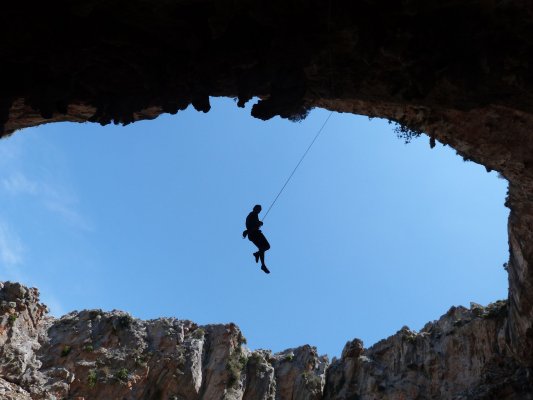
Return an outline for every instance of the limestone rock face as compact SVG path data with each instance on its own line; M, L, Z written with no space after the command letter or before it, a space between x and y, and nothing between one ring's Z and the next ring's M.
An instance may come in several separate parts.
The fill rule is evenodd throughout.
M235 324L197 326L194 322L167 318L145 321L139 320L122 311L104 312L100 310L76 311L57 319L46 316L47 307L39 302L37 289L29 289L17 283L4 282L0 290L0 399L13 400L92 399L243 400L454 399L533 399L531 371L519 364L509 349L509 340L506 334L507 302L498 302L485 307L473 304L470 309L454 306L439 320L427 324L420 333L404 327L394 335L366 349L358 338L347 343L340 359L329 364L327 357L318 355L315 347L306 345L274 354L267 350L250 351L245 345L246 339Z
M37 289L29 289L17 283L0 283L0 378L12 383L23 384L31 379L30 375L40 367L40 362L37 358L36 352L40 347L39 339L41 334L45 332L49 319L44 316L48 308L39 302ZM1 390L9 390L9 386Z
M328 364L327 358L318 356L315 347L304 346L277 354L264 350L252 352L244 346L245 338L235 324L199 326L192 322L167 318L145 321L135 319L121 311L104 312L100 310L73 312L57 320L46 316L46 306L39 303L37 289L29 289L17 283L4 282L0 291L1 310L0 319L0 399L26 400L33 399L129 399L192 399L234 400L241 399L293 399L312 400L321 398Z
M21 388L21 387L11 383L5 380L0 378L0 398L4 400L31 400L29 393Z
M385 399L389 400L414 399L533 399L532 382L527 369L519 367L509 351L505 331L507 304L503 302L496 302L485 308L475 304L469 309L462 307L453 307L439 320L428 324L418 333L405 327L392 336L377 343L369 349L363 349L359 340L347 343L340 360L333 361L329 369L324 399Z

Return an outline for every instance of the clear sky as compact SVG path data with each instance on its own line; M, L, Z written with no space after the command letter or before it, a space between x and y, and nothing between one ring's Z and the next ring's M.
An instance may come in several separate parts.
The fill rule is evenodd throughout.
M124 127L65 123L30 128L0 142L0 273L4 280L16 280L38 288L54 315L87 308L122 309L141 319L172 316L205 324L235 322L247 337L249 348L267 348L277 351L309 343L318 347L319 352L338 357L346 341L359 337L369 346L406 325L417 330L446 312L451 305L485 304L507 297L507 277L502 265L508 258L506 226L508 211L503 205L508 183L473 162L464 162L451 148L440 145L431 150L426 136L405 145L386 121L335 113L265 221L263 229L273 248L266 255L271 274L266 276L253 261L254 244L241 238L245 217L258 202L266 210L328 114L327 110L313 110L306 121L295 123L277 118L265 122L251 118L249 109L239 109L231 99L212 99L212 110L206 115L192 109Z

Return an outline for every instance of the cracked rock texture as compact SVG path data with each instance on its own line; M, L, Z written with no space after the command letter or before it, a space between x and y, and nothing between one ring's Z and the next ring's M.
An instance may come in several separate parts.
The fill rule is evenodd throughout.
M418 333L404 327L394 335L366 349L358 338L347 343L340 358L330 364L327 357L318 355L315 347L306 345L274 354L267 350L250 351L245 345L246 339L235 324L199 326L193 322L168 318L146 321L138 320L121 311L106 312L99 310L76 311L57 319L45 315L48 308L39 302L37 289L29 289L17 283L5 282L0 290L0 398L17 400L56 399L132 399L190 400L203 399L253 400L444 399L533 399L531 371L519 365L509 350L506 335L507 301L497 302L485 307L473 303L470 308L453 307L440 320L429 323Z

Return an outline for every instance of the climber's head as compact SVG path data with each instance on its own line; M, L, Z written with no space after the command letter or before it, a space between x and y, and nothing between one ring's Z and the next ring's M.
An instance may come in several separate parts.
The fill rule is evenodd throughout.
M255 205L253 209L253 211L257 213L261 212L262 208L261 205Z

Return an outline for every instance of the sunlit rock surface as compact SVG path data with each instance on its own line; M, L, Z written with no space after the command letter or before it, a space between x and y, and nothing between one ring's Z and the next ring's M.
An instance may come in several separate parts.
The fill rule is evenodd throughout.
M277 354L264 350L253 352L246 348L244 336L234 324L199 326L192 322L168 318L146 321L138 320L121 311L104 312L100 310L73 312L57 319L46 316L46 306L39 303L38 289L29 289L16 283L4 282L0 291L1 310L0 323L0 399L7 399L205 399L321 399L328 362L327 357L319 357L315 348L307 345Z
M4 282L0 291L1 310L0 321L0 399L132 399L178 399L182 400L211 399L254 400L389 399L532 399L530 371L517 363L509 350L505 331L507 304L503 301L484 307L473 304L471 308L453 307L439 320L428 324L418 333L404 327L394 335L365 350L359 339L347 343L340 359L329 364L327 357L317 355L316 348L306 345L274 354L267 350L250 351L245 345L246 339L235 324L199 326L193 322L168 318L146 321L138 320L121 311L106 312L99 310L76 311L57 319L47 316L45 306L39 302L37 289L29 289L17 283Z
M509 351L505 336L506 312L506 302L496 302L485 308L475 304L469 309L462 307L453 307L437 321L429 323L419 332L414 332L405 327L392 336L379 342L370 348L363 350L361 342L356 340L347 344L340 360L334 361L328 370L327 383L324 399L513 399L526 399L533 398L530 373L527 369L519 367Z

